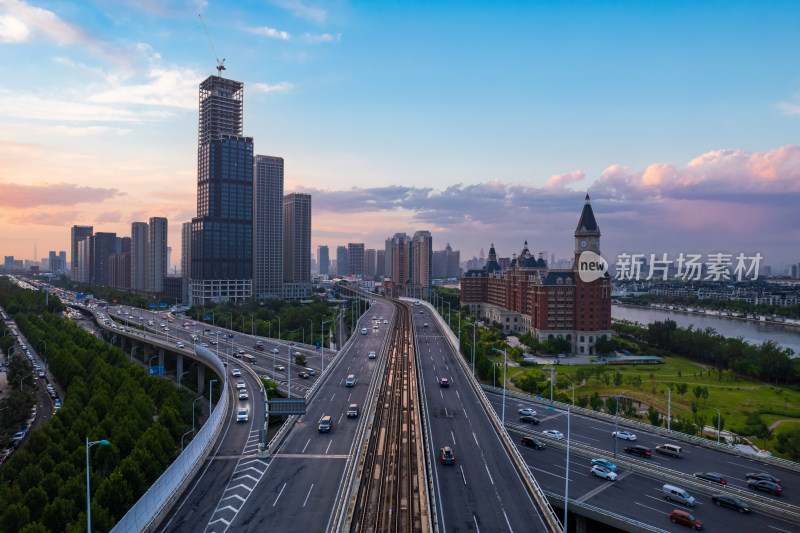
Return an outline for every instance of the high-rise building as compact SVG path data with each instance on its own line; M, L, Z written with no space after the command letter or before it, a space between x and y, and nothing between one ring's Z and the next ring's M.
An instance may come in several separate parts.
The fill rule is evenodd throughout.
M59 251L59 263L61 267L60 273L65 274L63 273L68 273L66 255L66 251Z
M131 254L127 252L111 255L109 259L109 286L116 288L126 290L130 288L131 268Z
M170 270L172 266L171 256L172 252L172 247L168 246L167 245L166 254L166 264L167 269L166 271L168 275Z
M417 298L426 298L430 295L432 276L432 260L433 256L432 245L432 236L430 232L426 230L416 231L412 239L411 250L412 257L411 262L411 283L406 292L406 296Z
M243 83L218 76L209 76L200 85L198 144L198 182L197 215L192 221L190 302L194 305L210 301L242 301L252 297L253 271L253 138L242 136L243 106Z
M76 267L77 269L75 281L83 283L91 283L92 275L92 260L91 258L93 235L88 235L78 243L76 250L77 256Z
M131 237L123 237L119 239L120 241L120 246L119 253L131 253Z
M71 228L71 272L70 279L73 281L79 281L78 268L78 243L87 237L93 235L93 226L80 226L76 225Z
M163 285L167 272L167 235L168 223L166 218L160 217L151 217L149 220L147 258L147 268L146 285L145 289L148 293L155 294L159 294L163 292Z
M348 251L347 247L342 246L338 246L337 249L336 270L337 276L342 277L347 276L348 264Z
M190 276L191 252L191 222L186 222L182 224L181 239L181 277L188 279Z
M367 278L374 278L376 274L376 249L366 249L364 257L364 273Z
M385 249L376 249L376 276L385 276L386 274L385 259L386 255L385 253Z
M320 245L318 248L317 259L318 259L320 275L329 275L330 270L329 247Z
M390 295L394 297L406 296L405 290L407 286L411 284L411 239L404 233L397 233L387 240L387 256L391 256L391 263L388 263L390 271Z
M146 291L147 279L149 235L149 228L147 223L143 222L133 222L131 226L131 276L130 289L137 291Z
M305 297L310 290L311 220L311 195L299 193L292 193L284 196L283 221L284 240L283 238L284 251L283 258L284 296L288 298Z
M50 271L54 274L61 274L66 272L66 253L62 252L58 253L54 251L49 251L49 265Z
M108 263L110 256L116 253L116 233L98 232L94 236L92 243L92 249L91 254L92 264L91 273L92 277L90 283L95 285L106 286L110 285L108 275L109 271L109 267Z
M254 259L254 281L253 294L259 298L283 298L284 264L284 221L283 216L284 158L256 154L254 173L255 192L253 200L254 212L254 243L253 247Z
M364 243L348 243L348 256L347 254L348 262L348 270L347 274L352 276L363 275L364 273L364 263L365 247Z

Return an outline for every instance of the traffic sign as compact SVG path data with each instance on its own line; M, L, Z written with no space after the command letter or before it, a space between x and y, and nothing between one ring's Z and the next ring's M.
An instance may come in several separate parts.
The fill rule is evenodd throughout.
M149 368L148 366L149 374L150 375L162 375L166 372L164 366L150 366Z

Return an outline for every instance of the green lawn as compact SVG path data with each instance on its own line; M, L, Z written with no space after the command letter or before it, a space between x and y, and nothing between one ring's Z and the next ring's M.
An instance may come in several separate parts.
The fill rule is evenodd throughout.
M778 420L794 419L800 422L800 393L784 387L767 386L756 382L739 379L731 375L724 375L720 382L717 372L712 369L711 375L700 366L686 359L678 357L667 357L662 365L604 365L605 370L612 377L608 386L590 376L585 384L579 385L576 376L580 368L588 371L597 365L568 366L564 365L556 366L557 376L566 376L576 384L575 396L589 396L597 391L602 397L626 392L626 396L654 406L663 413L667 412L667 388L672 383L687 383L688 391L682 396L677 393L676 387L672 386L671 412L673 416L692 418L691 403L696 400L692 390L697 385L708 387L708 399L700 399L698 403L698 414L703 417L707 425L716 427L717 419L715 407L719 409L724 420L726 429L743 427L749 414L757 413L768 426ZM640 387L625 382L624 378L638 376L643 380ZM617 371L623 376L623 384L614 386L613 376ZM791 423L784 423L776 429L784 431L791 427ZM529 368L524 372L544 372L539 368ZM767 446L774 445L774 439Z

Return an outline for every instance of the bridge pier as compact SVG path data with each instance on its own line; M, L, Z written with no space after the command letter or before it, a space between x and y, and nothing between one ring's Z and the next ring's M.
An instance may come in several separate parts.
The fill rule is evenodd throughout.
M180 380L180 378L183 373L183 355L179 353L176 356L176 380Z
M119 336L120 340L120 348L124 351L126 351L127 347L127 337L123 336L125 335L121 335Z
M575 533L586 533L587 529L586 518L580 515L572 515L573 519L573 523L575 526Z
M158 356L159 366L163 367L165 362L164 360L165 354L164 349L159 347L158 350Z
M205 380L204 376L205 372L205 367L202 363L197 365L197 391L199 395L204 395L204 388Z

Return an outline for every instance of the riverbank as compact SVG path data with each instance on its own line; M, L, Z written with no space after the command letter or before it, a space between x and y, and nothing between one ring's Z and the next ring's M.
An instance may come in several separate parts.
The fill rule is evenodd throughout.
M641 305L629 303L623 303L618 301L612 304L621 307L641 309L650 309L664 311L676 312L691 315L697 315L716 318L745 321L764 324L779 325L789 327L800 331L800 319L795 319L783 317L751 314L747 313L737 313L729 311L703 308L688 307L675 304L660 304L650 303L646 305Z

